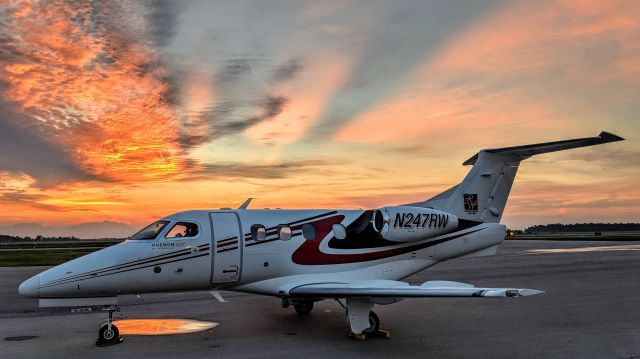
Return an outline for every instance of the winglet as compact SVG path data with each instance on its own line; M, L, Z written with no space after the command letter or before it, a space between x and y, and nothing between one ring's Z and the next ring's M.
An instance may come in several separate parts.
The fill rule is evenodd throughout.
M250 203L254 198L252 198L250 197L237 208L240 209L247 209Z

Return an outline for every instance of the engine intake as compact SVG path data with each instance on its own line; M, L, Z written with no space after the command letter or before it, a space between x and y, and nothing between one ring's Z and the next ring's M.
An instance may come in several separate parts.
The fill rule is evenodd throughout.
M374 212L372 220L373 229L383 238L390 241L399 242L408 242L420 240L448 233L458 227L458 220L457 216L447 212L426 208L407 206L391 206L378 209Z

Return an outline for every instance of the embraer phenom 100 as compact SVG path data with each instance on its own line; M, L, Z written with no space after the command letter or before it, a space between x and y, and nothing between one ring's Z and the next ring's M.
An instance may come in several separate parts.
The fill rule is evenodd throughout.
M316 301L327 299L343 300L352 336L362 339L366 334L379 332L380 321L372 309L375 304L385 305L395 303L405 298L426 297L469 297L482 298L527 296L542 292L531 289L503 288L479 288L469 284L447 281L429 281L416 286L400 280L442 261L463 256L491 256L505 237L506 227L499 223L520 162L534 155L624 140L610 133L602 132L600 136L512 147L482 150L463 163L473 167L461 183L425 201L370 210L259 210L247 209L250 199L237 210L198 210L176 213L157 221L121 243L49 269L23 282L18 289L22 296L40 299L40 307L67 306L108 306L109 319L99 330L98 344L109 344L118 341L119 333L111 318L119 295L174 291L209 290L218 297L216 290L238 291L280 298L283 307L293 306L300 315L308 314Z

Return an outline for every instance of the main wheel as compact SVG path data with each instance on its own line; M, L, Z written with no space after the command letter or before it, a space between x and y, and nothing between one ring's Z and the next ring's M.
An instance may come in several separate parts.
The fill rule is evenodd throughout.
M308 315L312 310L315 304L311 301L299 301L293 303L294 308L296 312L300 315Z
M370 327L364 330L364 333L377 333L380 327L380 321L378 317L375 312L371 311L370 311L369 315L369 319Z
M108 345L116 343L119 337L119 331L117 327L113 323L110 330L107 322L100 327L98 337L98 343L102 345Z

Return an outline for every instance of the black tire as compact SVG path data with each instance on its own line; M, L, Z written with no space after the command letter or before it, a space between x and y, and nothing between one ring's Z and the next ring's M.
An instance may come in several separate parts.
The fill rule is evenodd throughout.
M102 345L107 345L114 344L118 341L119 335L119 331L117 327L113 323L111 326L111 330L108 329L108 324L106 323L100 327L99 332L98 339L98 343Z
M313 309L314 305L314 301L299 301L293 303L294 308L297 313L302 316L310 314Z
M369 315L369 319L370 327L364 330L364 333L375 333L379 331L380 325L380 321L378 317L375 312L371 311L370 311Z

